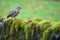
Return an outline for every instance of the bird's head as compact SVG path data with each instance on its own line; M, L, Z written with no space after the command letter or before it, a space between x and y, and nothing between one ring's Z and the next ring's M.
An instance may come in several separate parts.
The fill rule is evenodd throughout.
M21 7L17 7L18 10L23 9Z

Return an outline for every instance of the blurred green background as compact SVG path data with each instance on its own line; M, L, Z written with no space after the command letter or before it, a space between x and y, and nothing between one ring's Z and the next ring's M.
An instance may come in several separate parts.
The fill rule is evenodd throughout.
M33 0L0 0L0 15L1 15L5 17L13 10L17 7L20 6L22 7L22 9L20 13L17 17L17 18L26 19L40 18L44 19L45 20L58 21L60 21L60 2L58 1L47 1Z

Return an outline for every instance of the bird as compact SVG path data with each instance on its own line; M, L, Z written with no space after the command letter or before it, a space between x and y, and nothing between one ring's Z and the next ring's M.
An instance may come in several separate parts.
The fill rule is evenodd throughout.
M12 17L16 17L19 13L19 12L22 8L21 7L17 7L16 10L11 11L10 14L8 14L7 18Z

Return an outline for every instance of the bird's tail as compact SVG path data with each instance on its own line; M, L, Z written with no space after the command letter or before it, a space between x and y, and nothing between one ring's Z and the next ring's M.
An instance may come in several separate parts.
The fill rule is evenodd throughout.
M5 18L9 18L10 16L9 15Z

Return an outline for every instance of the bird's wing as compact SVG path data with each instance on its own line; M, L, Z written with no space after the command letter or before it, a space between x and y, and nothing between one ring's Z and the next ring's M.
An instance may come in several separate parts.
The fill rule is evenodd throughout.
M14 17L18 15L19 13L20 12L16 12L14 16Z
M10 12L10 13L7 17L7 18L12 16L13 14L14 16L15 11L14 11Z

